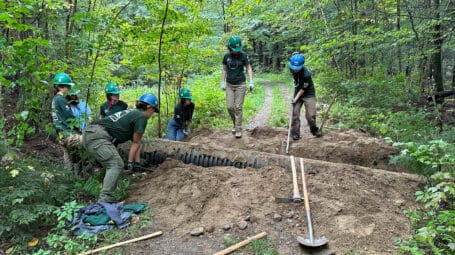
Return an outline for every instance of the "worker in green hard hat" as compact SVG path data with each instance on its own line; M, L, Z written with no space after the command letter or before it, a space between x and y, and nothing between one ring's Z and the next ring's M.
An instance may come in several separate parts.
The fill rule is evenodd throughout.
M181 88L179 92L179 97L180 101L175 107L173 117L169 120L167 128L167 132L165 138L165 139L177 141L183 141L190 133L190 127L189 129L191 123L194 110L194 104L192 101L193 97L189 89L185 88Z
M107 100L106 102L101 105L100 110L100 117L103 118L113 114L127 109L128 105L124 102L119 99L120 97L121 90L119 89L118 85L113 82L108 82L105 87L105 92Z
M233 36L229 38L227 46L229 52L225 54L222 62L221 89L226 92L226 102L228 111L233 123L234 129L232 131L236 138L241 138L242 134L242 129L243 105L246 92L246 79L244 71L246 67L249 78L249 89L251 92L254 88L253 73L248 55L242 51L243 47L241 40L238 36Z
M62 72L55 75L52 83L55 90L55 94L52 103L52 117L54 126L57 132L59 144L62 145L64 167L69 171L73 171L75 174L79 174L80 170L80 159L79 152L80 136L78 133L78 128L75 122L75 118L68 101L66 97L70 92L74 85L69 75Z
M68 92L70 92L74 84L71 79L69 75L65 73L57 73L54 77L52 82L55 92L52 102L52 117L54 126L60 138L64 138L70 135L75 130L70 124L71 119L75 119L73 114L66 98L65 97Z

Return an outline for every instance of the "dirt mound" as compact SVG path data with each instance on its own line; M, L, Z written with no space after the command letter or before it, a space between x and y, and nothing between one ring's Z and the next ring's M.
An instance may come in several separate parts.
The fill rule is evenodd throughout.
M295 156L332 162L351 164L394 171L407 171L400 166L388 164L390 156L398 154L398 150L383 141L362 132L351 130L337 130L327 131L322 138L314 138L306 129L302 134L302 139L295 141L290 140L290 154ZM188 140L191 142L205 145L227 147L260 151L278 154L285 154L287 138L287 129L282 128L262 127L258 127L252 130L245 130L241 139L235 139L230 131L222 130L199 129L194 131Z
M134 182L129 202L146 201L152 208L154 225L147 232L161 230L165 233L161 238L138 243L128 248L130 254L147 254L152 249L155 254L211 254L222 249L223 237L226 233L244 237L264 231L268 233L269 242L282 254L309 254L300 247L296 241L296 235L308 236L303 203L279 204L275 202L275 197L288 197L292 192L291 176L289 171L279 167L252 168L240 169L229 167L220 167L204 168L168 159L153 172ZM393 254L393 239L407 235L410 229L409 222L402 212L404 208L414 208L414 193L420 184L420 180L413 175L342 164L313 162L308 166L313 174L307 177L315 236L326 235L330 240L330 249L341 254L352 252L356 254ZM195 227L204 227L206 233L199 237L193 237L188 233ZM245 219L247 224L246 229L240 230L239 225ZM223 230L223 226L228 225L233 226L228 230Z

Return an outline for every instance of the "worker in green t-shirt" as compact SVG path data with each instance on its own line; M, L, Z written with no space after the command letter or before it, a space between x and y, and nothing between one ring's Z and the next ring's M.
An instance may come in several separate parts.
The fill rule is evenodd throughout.
M245 67L249 77L249 89L251 92L254 88L253 73L248 55L242 51L243 47L241 40L238 36L231 36L227 45L229 52L224 55L222 62L223 63L221 78L221 89L226 92L226 99L227 109L233 123L234 129L232 131L236 138L241 138L242 134L242 118L244 98L246 93L246 78L244 73Z
M117 185L117 180L124 166L124 163L116 148L116 146L129 140L133 140L128 155L128 170L134 170L135 164L139 164L139 155L141 144L141 140L147 124L147 120L155 113L159 113L159 104L157 98L151 94L143 94L136 103L136 109L129 109L121 111L98 120L88 126L82 136L82 143L86 150L96 158L106 169L106 173L104 178L101 192L99 197L99 201L111 203L117 202L113 195Z
M66 98L65 99L66 94L70 91L74 85L69 75L65 73L57 73L53 79L53 85L55 90L55 94L52 101L52 114L53 124L60 138L64 138L70 135L74 130L70 123L71 119L74 119L74 116Z
M58 136L57 139L62 146L64 167L69 171L73 171L76 175L81 173L81 161L79 148L80 140L80 136L78 132L78 128L76 124L76 120L74 116L69 103L65 96L70 93L74 85L69 75L65 73L58 73L54 76L52 84L53 84L55 90L55 94L52 103L52 114L53 124Z
M107 100L106 102L101 105L100 110L100 118L105 118L105 117L116 113L127 109L128 105L124 102L119 99L121 91L117 85L113 82L108 82L105 87L105 92Z

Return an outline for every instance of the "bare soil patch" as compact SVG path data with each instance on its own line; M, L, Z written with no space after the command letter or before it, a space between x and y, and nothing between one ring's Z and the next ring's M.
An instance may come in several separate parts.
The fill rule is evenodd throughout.
M144 234L158 230L164 231L163 236L122 248L129 254L176 254L210 254L223 249L223 237L227 234L237 237L245 238L263 231L267 231L269 243L281 254L327 254L331 251L341 254L394 254L393 242L395 238L409 235L410 225L402 210L415 207L414 194L423 184L419 177L387 167L385 157L394 150L376 139L354 131L332 131L321 139L308 138L292 143L291 153L301 157L327 160L332 162L308 160L306 166L310 173L307 178L315 236L326 235L331 241L323 253L304 249L295 241L298 235L308 237L306 218L303 203L284 204L275 202L275 197L287 197L293 192L290 171L279 167L249 168L217 167L205 168L168 159L151 173L135 179L128 202L145 201L151 206L154 224L144 230ZM223 146L277 153L282 151L281 142L285 137L286 129L265 127L251 130L240 139L235 139L228 130L194 130L191 141L206 146ZM190 235L191 230L202 226L205 230L203 235L196 237ZM248 226L242 231L239 226L245 220ZM227 225L232 226L228 231L222 228ZM386 170L370 168L380 166ZM235 254L249 254L245 251ZM275 219L278 214L282 220Z
M390 157L399 153L397 149L381 140L359 131L351 130L337 130L325 131L324 137L316 138L311 135L307 129L301 133L303 139L293 141L291 137L290 146L290 154L299 157L321 160L338 163L343 163L375 168L384 169L392 171L407 171L403 167L388 164ZM285 154L287 138L287 129L283 128L263 127L259 127L254 129L245 131L241 139L233 139L233 135L227 131L223 130L200 129L194 131L189 139L190 142L197 143L202 145L227 147L250 150L254 150L278 154Z

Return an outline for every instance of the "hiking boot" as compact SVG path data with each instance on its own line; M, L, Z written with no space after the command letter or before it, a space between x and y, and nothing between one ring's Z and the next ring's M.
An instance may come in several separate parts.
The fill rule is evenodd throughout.
M301 136L298 134L293 134L292 136L293 140L297 140L301 139Z
M232 134L235 134L236 132L234 127L232 130Z
M236 131L235 133L235 137L237 138L241 138L242 137L242 133L240 131Z
M314 126L312 127L310 127L311 134L314 136L320 138L318 137L322 137L322 132L318 127Z

